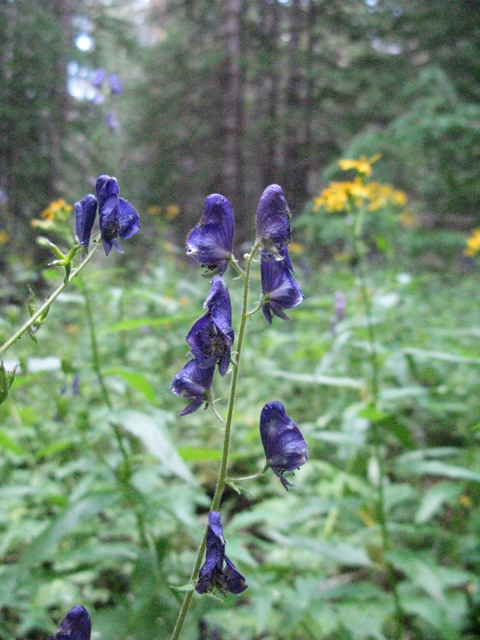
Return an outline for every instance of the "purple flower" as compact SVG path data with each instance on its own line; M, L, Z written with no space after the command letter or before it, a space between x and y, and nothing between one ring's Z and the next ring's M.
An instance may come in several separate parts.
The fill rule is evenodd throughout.
M195 359L188 362L179 373L177 373L172 382L171 391L177 396L191 399L190 404L178 415L182 416L196 411L201 406L203 402L206 402L208 407L209 392L212 384L214 372L214 364L209 367L202 367Z
M97 207L97 200L94 195L88 194L80 201L75 204L76 235L80 244L85 247L88 248L96 215Z
M202 368L210 368L218 364L220 373L223 377L227 372L231 357L231 349L234 339L234 332L231 326L232 320L232 314L230 296L227 288L221 277L215 277L212 282L210 292L204 305L208 309L207 313L195 322L185 339L191 348L191 352Z
M282 310L293 308L300 304L303 301L304 297L298 284L292 275L293 269L289 256L287 247L280 251L279 255L281 259L277 260L267 260L262 255L261 264L261 283L263 298L262 310L268 323L272 324L273 314L284 320L290 320Z
M291 241L291 229L290 225L291 213L284 197L282 188L278 185L272 184L265 189L259 201L257 209L257 239L260 243L260 251L266 260L282 260L281 252Z
M96 188L99 210L100 226L102 241L106 255L108 255L113 247L122 254L123 252L116 238L126 239L131 237L140 230L139 217L134 207L125 200L119 197L119 191L116 179L102 174L97 180Z
M232 208L228 200L220 194L211 194L206 198L204 212L199 223L189 234L186 242L187 254L208 269L209 274L216 274L221 275L225 272L233 249L234 219Z
M117 74L110 74L108 80L112 96L113 95L120 95L123 91L123 87L121 83Z
M243 592L247 587L245 583L245 579L237 570L234 565L225 554L226 541L223 535L223 530L220 513L213 511L209 512L209 520L206 538L206 558L204 563L199 572L199 576L195 588L198 593L203 594L211 591L216 587L223 595L228 591L235 594Z
M94 70L91 76L91 82L92 86L96 89L101 89L104 82L106 78L106 74L104 69L101 68Z
M105 117L107 125L111 133L115 135L118 130L120 125L114 113L110 111L108 111Z
M49 638L49 640L90 640L91 634L91 623L89 615L87 611L83 606L77 605L70 610L58 627L54 635Z
M283 405L278 400L265 405L261 413L260 422L260 433L266 458L275 474L276 474L287 491L291 485L282 474L286 471L293 471L307 462L307 445L298 427L288 416Z
M334 293L335 307L335 319L337 322L342 320L345 318L346 304L346 299L342 292L337 291Z

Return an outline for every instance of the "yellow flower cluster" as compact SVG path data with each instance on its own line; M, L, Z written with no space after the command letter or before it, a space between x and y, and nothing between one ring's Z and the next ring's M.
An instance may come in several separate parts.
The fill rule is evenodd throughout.
M468 237L466 241L467 247L464 252L465 255L473 257L480 252L480 228L473 231L472 235Z
M397 207L402 207L406 204L407 200L406 194L402 191L395 189L389 185L376 182L364 183L362 179L357 176L353 181L347 182L330 182L328 186L323 190L319 197L315 198L313 210L317 211L323 208L328 212L340 212L346 210L348 206L352 204L358 207L365 203L369 211L376 211L390 204Z
M397 190L389 185L376 182L366 182L365 178L370 177L372 173L371 165L379 159L381 155L377 154L369 158L361 157L357 160L349 159L340 160L339 164L342 170L355 169L358 174L353 180L346 182L331 182L314 201L313 211L317 211L323 208L330 213L344 211L352 205L358 207L364 203L369 211L376 211L388 205L403 207L407 201L406 195L403 191Z
M173 204L165 206L165 216L166 220L170 220L176 217L180 214L180 206ZM158 216L162 215L163 211L162 207L158 205L152 205L147 208L147 214L154 216Z
M9 238L8 234L5 231L1 230L0 231L0 245L4 244L8 242Z
M45 230L54 227L56 222L64 222L68 217L73 207L62 198L50 202L50 203L40 214L40 219L35 219L31 220L31 226Z

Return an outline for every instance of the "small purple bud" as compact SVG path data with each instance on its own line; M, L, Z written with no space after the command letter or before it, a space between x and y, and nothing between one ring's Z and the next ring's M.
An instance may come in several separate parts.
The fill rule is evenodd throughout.
M117 74L110 74L108 79L111 92L112 96L120 95L123 91L123 87L121 83Z
M266 260L282 260L281 251L288 246L291 241L291 229L290 225L291 213L284 196L282 188L276 184L272 184L265 189L259 201L257 209L257 239L260 243L260 251Z
M106 78L106 73L104 69L103 68L99 68L99 69L94 70L91 76L91 82L92 86L96 89L101 89L104 82Z

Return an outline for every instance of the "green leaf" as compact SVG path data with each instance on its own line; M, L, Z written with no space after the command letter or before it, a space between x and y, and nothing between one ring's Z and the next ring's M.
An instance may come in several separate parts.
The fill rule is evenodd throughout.
M437 460L414 460L401 464L397 465L398 469L404 474L421 476L426 475L437 476L461 480L468 480L476 482L480 482L480 473L458 466L449 465Z
M4 449L12 452L18 455L25 455L25 451L19 444L14 441L0 428L0 446Z
M211 449L201 448L183 447L185 448L179 448L178 451L184 461L193 462L219 461L222 457L222 454L220 450L215 450Z
M448 503L456 499L462 493L463 489L462 485L458 483L444 482L436 482L424 495L421 501L415 517L415 522L419 524L423 524L429 521L432 517L438 513L445 503Z
M194 482L194 478L191 472L169 439L166 425L169 418L170 414L158 410L150 412L151 415L138 411L132 410L122 411L115 411L110 414L110 419L123 427L130 433L139 438L143 443L148 451L154 456L172 473L189 483Z
M119 367L112 367L104 370L104 374L105 376L109 375L122 377L129 385L136 389L145 396L148 401L153 404L156 404L157 400L155 392L151 385L144 374L137 371Z
M125 331L136 331L145 326L156 327L162 327L172 325L177 325L181 324L186 320L191 320L191 315L182 314L182 315L177 314L158 318L151 318L147 317L123 321L114 324L102 330L100 333L111 333Z

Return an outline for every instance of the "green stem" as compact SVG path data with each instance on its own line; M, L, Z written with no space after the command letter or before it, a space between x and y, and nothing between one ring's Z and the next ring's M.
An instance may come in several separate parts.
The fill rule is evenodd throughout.
M241 318L237 338L237 355L235 360L232 364L232 377L225 426L222 455L217 483L211 506L209 511L218 511L225 487L227 483L227 469L232 426L242 350L248 313L247 312L248 305L249 285L252 263L259 246L256 241L250 253L246 257ZM178 640L190 606L194 591L192 590L186 593L170 640ZM206 527L198 550L196 559L190 580L191 584L195 583L198 577L206 546Z
M94 318L90 295L86 283L82 280L80 284L83 290L85 301L85 306L92 350L92 365L98 379L103 399L110 411L114 408L105 381L102 370L100 357L96 335ZM131 485L132 469L129 454L125 447L121 431L119 427L116 423L109 421L114 433L117 444L123 460L124 472L120 477L122 482L127 490L126 495L130 503L131 499L127 495L130 493ZM148 541L145 525L142 513L133 505L142 546L148 546Z
M4 354L24 333L28 331L49 308L54 301L63 291L74 278L79 274L92 258L96 251L99 245L97 243L91 251L76 269L71 272L68 278L64 280L60 286L54 291L44 303L10 338L0 348L0 356Z
M360 211L354 227L354 244L358 268L362 301L364 307L367 326L368 341L370 346L369 356L371 368L371 401L374 407L378 405L380 390L380 368L377 351L375 325L373 319L371 298L368 290L364 254L360 241L364 218L364 212ZM379 479L377 491L377 515L379 522L384 555L391 547L388 529L385 502L385 472L384 461L381 446L381 436L378 425L374 420L372 425L374 445L373 452L379 471ZM403 612L400 598L397 588L395 575L389 562L385 559L385 566L394 601L395 613L395 638L399 640L402 635L402 626Z

